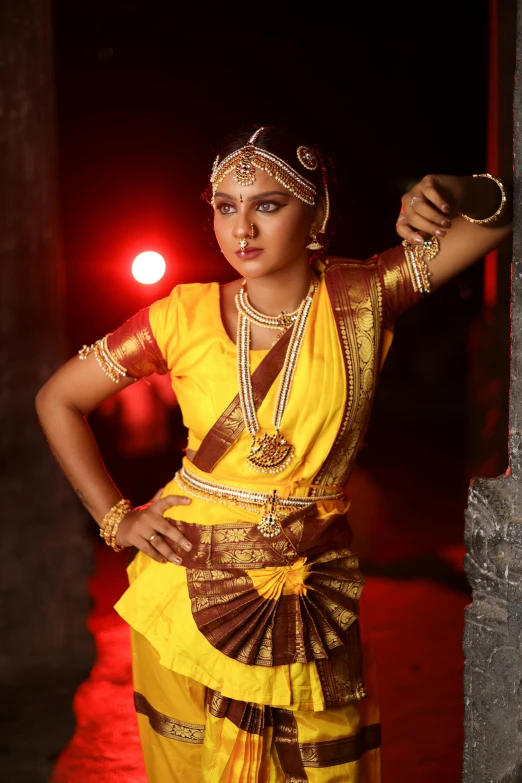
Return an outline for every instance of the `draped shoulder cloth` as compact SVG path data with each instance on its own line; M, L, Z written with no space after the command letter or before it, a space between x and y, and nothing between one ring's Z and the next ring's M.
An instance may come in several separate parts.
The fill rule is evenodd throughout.
M342 420L334 445L314 480L315 484L331 486L346 485L353 466L353 462L367 427L380 370L391 344L393 325L398 317L422 297L414 288L411 270L401 245L363 261L329 257L322 266L344 359L348 393L346 397ZM316 489L313 494L320 495Z
M134 571L135 581L118 605L118 611L157 648L163 663L233 698L249 699L255 690L262 703L312 703L314 709L337 706L365 695L360 655L358 600L363 586L356 555L350 550L351 534L342 504L331 508L321 497L328 487L345 487L367 426L378 376L389 345L394 321L419 298L401 245L364 261L330 257L317 268L328 292L322 306L340 349L338 365L344 373L346 393L336 403L336 428L315 474L308 477L308 496L313 501L306 512L297 512L283 520L280 536L264 540L248 513L209 506L196 499L189 507L177 507L173 519L194 547L183 559L185 568L168 572L174 583L168 596L155 580L159 567L139 553ZM189 342L196 324L209 317L209 301L204 290L180 286L171 296L151 306L151 340L129 341L130 320L126 327L126 346L133 345L133 371L157 363L158 371L169 370L179 381L179 396L185 394L181 379L195 377L197 384L187 387L184 418L197 395L202 393L201 344ZM191 466L209 479L224 465L245 432L237 398L232 400L215 422L208 426ZM256 366L252 377L256 407L260 407L279 373L283 348L275 346ZM182 573L178 601L189 600L186 610L171 599ZM321 697L309 696L315 677L320 684ZM180 308L180 297L194 295L191 307ZM316 674L295 674L295 666L312 667ZM233 374L233 345L227 345L229 366ZM254 480L237 475L235 481L253 485ZM184 630L173 639L172 632L182 621ZM176 483L166 486L165 493L178 493ZM119 335L116 329L110 346L118 345ZM143 606L149 606L150 616L139 614ZM299 700L299 689L309 694ZM202 672L201 659L208 663Z

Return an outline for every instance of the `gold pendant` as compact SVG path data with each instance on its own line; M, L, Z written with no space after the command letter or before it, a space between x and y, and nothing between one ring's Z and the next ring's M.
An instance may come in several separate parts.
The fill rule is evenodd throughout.
M278 431L272 435L264 433L260 439L254 436L250 452L247 458L247 463L250 468L256 471L266 473L278 473L284 470L291 461L295 455L295 450L292 444L290 443Z
M265 507L262 517L257 527L262 536L268 538L276 537L282 530L280 522L281 515L276 511L277 499L277 491L273 490L272 497Z
M293 318L282 310L279 317L279 324L284 333L293 323Z

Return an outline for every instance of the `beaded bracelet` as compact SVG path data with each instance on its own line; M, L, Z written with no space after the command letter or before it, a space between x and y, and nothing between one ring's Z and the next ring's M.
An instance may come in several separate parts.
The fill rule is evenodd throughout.
M500 189L501 199L500 205L494 214L486 218L481 219L473 218L461 212L457 213L471 223L485 225L496 221L505 210L507 202L507 197L505 188L501 180L488 173L482 174L474 174L473 178L488 178L495 182Z
M440 247L438 240L435 236L421 244L412 243L407 240L402 242L408 262L414 290L419 292L421 296L425 296L431 292L431 286L429 278L431 274L426 262L432 260L438 254Z
M116 544L116 537L119 526L124 517L132 510L132 505L130 501L122 498L110 509L103 519L100 525L100 535L104 540L107 545L111 547L114 551L119 552L123 551L126 547L121 547Z

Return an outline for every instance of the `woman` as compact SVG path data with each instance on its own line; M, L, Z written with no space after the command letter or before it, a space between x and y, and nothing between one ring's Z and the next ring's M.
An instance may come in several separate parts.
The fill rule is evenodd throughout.
M471 177L427 176L403 197L397 228L403 244L363 262L320 255L329 222L328 178L318 149L270 126L230 138L211 169L211 198L217 242L240 278L222 287L215 283L182 285L138 314L59 369L38 393L37 411L55 455L110 546L136 553L128 569L130 586L115 607L131 626L135 703L149 781L365 781L380 780L380 731L372 659L359 626L358 601L363 583L352 550L344 489L366 428L380 368L389 348L394 320L411 305L499 245L509 235L509 200L503 183L487 174ZM110 396L152 372L169 373L188 429L188 446L181 471L150 503L135 509L121 496L105 470L84 416Z

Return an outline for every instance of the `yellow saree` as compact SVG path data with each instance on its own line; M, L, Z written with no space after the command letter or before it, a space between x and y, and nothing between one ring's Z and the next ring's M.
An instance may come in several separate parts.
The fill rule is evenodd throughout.
M185 458L184 465L192 475L228 486L314 499L313 513L294 514L284 521L282 535L269 542L257 533L258 514L229 504L211 503L200 496L168 512L194 545L181 567L156 562L139 552L128 567L130 586L115 607L132 628L135 700L149 781L182 780L213 782L344 781L380 781L380 731L372 661L359 632L358 601L363 582L350 547L350 533L344 517L346 501L320 499L326 487L345 486L367 423L379 370L390 343L394 318L418 299L400 246L364 262L332 258L323 265L282 427L295 446L296 456L284 471L276 476L253 472L245 465L252 438L240 426L238 411L218 421L223 436L233 429L235 439L207 471ZM236 351L221 322L218 284L182 285L123 326L109 337L109 349L132 376L169 371L188 431L188 448L196 451L237 392ZM272 385L258 410L259 427L269 431L278 383ZM267 351L251 351L252 372L265 360ZM185 494L175 478L163 489L163 494Z

